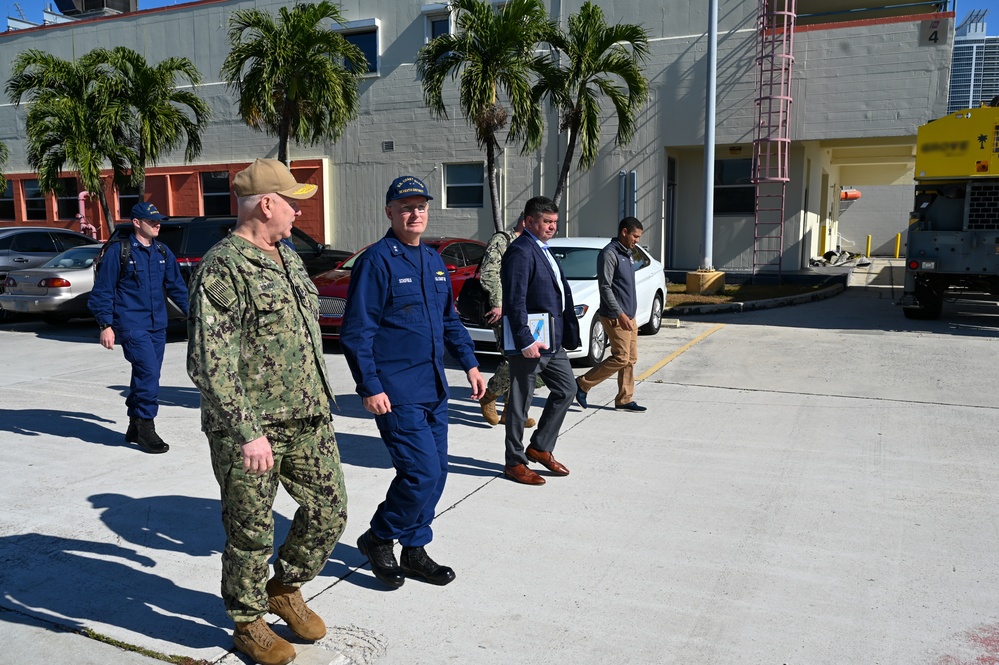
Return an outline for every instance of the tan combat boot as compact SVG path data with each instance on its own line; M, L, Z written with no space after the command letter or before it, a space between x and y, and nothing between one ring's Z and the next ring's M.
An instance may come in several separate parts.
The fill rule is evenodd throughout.
M235 648L248 656L253 661L262 665L286 665L294 660L296 656L295 648L287 641L281 638L274 633L264 619L261 617L251 622L236 622L233 638Z
M313 641L321 639L326 633L326 627L322 619L308 608L299 589L281 584L273 577L266 585L268 596L268 603L270 611L280 617L296 635L304 640Z
M525 421L525 428L533 428L536 424L536 420L531 417L527 417ZM499 424L505 424L506 420L505 414L506 410L506 403L505 401L502 413L499 419Z
M483 397L479 401L483 417L492 427L500 423L500 418L497 414L496 406L496 402L498 395L491 393L487 389Z

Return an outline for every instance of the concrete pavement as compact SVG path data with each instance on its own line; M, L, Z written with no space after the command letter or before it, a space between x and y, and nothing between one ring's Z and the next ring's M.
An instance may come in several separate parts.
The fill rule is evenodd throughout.
M910 322L892 305L900 280L882 263L852 276L850 289L828 300L783 309L692 317L641 341L637 400L651 409L644 414L614 412L611 380L590 391L590 409L571 409L556 454L573 472L542 487L523 487L502 478L502 431L484 424L458 370L452 373L450 476L429 552L457 572L457 581L442 589L414 581L388 592L374 579L355 544L393 474L371 418L361 408L337 348L326 354L340 409L334 413L349 495L350 524L322 575L303 589L308 600L331 627L330 635L295 661L327 665L442 663L919 663L955 665L999 660L999 614L995 557L999 455L991 441L999 422L995 371L999 308L983 304L948 306L941 322ZM0 533L0 661L25 665L159 662L65 630L85 630L155 653L235 665L244 661L231 653L230 625L218 598L221 533L218 495L198 421L198 395L184 373L184 342L168 344L158 429L173 449L154 457L122 443L128 367L119 353L100 349L91 325L16 324L0 327L0 448L5 475ZM281 493L276 508L279 535L286 530L295 504Z

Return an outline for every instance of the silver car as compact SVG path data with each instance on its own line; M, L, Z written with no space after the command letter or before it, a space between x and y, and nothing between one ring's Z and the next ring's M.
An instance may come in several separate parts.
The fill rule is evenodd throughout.
M57 255L39 267L10 271L4 282L4 292L0 294L0 307L6 312L40 315L44 321L51 323L63 322L74 317L90 317L90 313L87 304L95 279L93 264L100 252L102 245L98 243L77 247Z
M45 263L58 254L75 247L91 244L97 241L89 236L66 229L43 227L8 227L0 229L0 292L2 292L5 278L11 270L37 267Z

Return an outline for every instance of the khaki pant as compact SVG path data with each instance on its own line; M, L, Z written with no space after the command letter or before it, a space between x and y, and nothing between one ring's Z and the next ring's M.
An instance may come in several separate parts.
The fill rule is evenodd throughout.
M618 374L618 391L614 405L620 406L634 401L634 367L638 358L638 351L637 347L638 333L636 322L632 320L633 329L629 331L621 328L618 319L601 316L600 320L607 336L610 346L611 355L602 362L577 379L577 384L584 392L588 392L595 386L614 374Z

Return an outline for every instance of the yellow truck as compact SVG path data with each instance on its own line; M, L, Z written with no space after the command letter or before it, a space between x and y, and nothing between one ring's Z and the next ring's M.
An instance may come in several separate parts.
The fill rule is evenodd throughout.
M956 296L965 291L984 292L999 296L999 107L989 106L954 112L918 128L915 167L915 196L907 236L905 281L901 304L906 317L913 319L937 319L941 314L946 293Z

